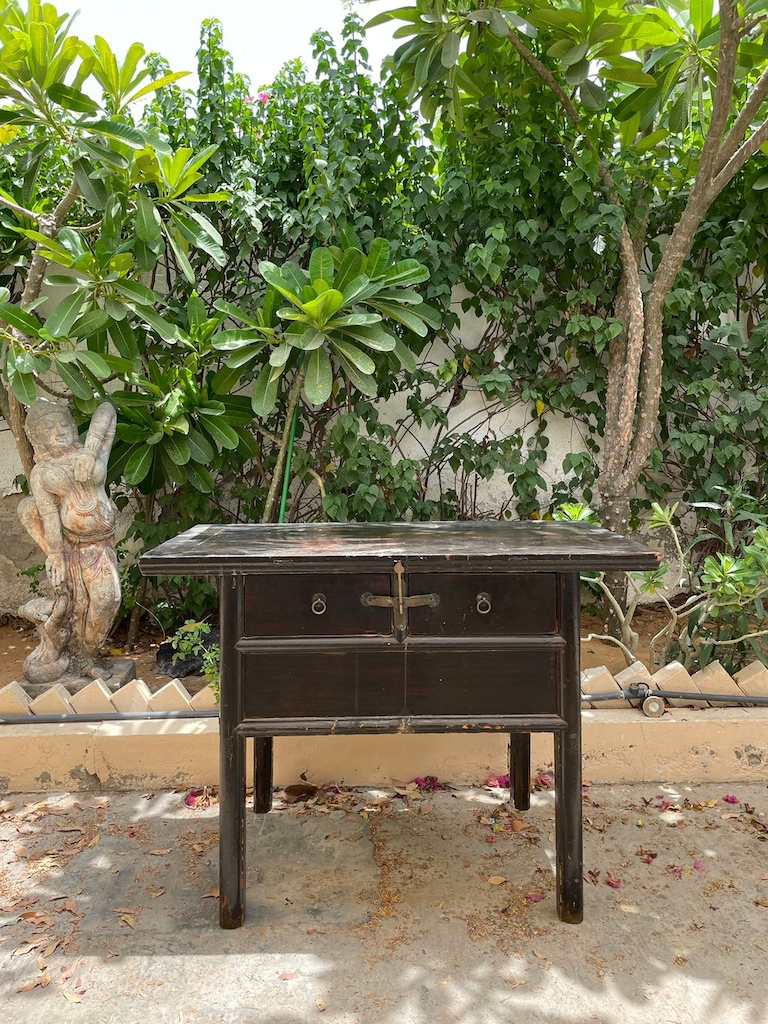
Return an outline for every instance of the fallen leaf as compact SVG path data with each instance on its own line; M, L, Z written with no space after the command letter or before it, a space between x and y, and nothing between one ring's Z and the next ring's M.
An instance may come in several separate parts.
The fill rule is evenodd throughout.
M709 808L717 806L719 802L717 798L715 798L707 801L704 801L702 806Z
M120 918L126 925L132 929L135 927L135 919L132 915L126 914L121 914Z
M78 995L65 991L64 990L63 994L67 1000L74 1003L78 1003L83 1002Z
M310 784L295 784L284 788L282 792L282 798L288 803L294 803L300 801L309 799L318 793L318 787Z
M166 887L162 887L158 889L151 889L147 890L149 895L150 899L155 899L165 894L166 890Z
M518 832L529 829L533 827L520 819L514 818L511 821L511 830L514 832Z
M318 1011L321 1012L325 1011L326 1005L322 999L318 997L315 1001L315 1005Z
M547 959L546 955L534 949L533 951L534 955L535 956L540 959Z
M16 989L18 993L32 990L42 984L40 976L32 981Z
M741 819L741 813L727 812L720 815L721 819Z
M25 847L20 844L14 845L14 851L18 859L28 859L28 854Z
M755 906L768 907L768 900L761 898L762 899L755 900L754 902Z
M35 945L25 942L12 951L11 956L20 956L25 955L37 948Z
M170 854L172 848L168 848L164 849L157 849L149 851L149 855L154 856L164 856Z
M207 892L202 895L200 899L211 898L219 898L219 886L215 886Z
M332 840L341 837L341 831L337 830L325 836L325 840Z
M495 875L488 878L489 884L495 885L499 885L503 884L507 881L505 877L499 875Z

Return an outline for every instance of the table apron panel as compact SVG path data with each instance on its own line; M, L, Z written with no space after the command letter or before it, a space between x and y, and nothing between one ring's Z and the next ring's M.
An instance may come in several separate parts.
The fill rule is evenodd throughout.
M307 735L398 734L425 733L451 733L544 732L559 732L567 728L567 724L561 717L551 715L445 716L425 716L404 717L390 716L358 717L344 716L333 718L322 717L292 718L250 718L240 723L236 730L237 734L246 737Z
M447 651L441 646L416 648L374 644L321 652L285 646L280 649L269 647L244 656L243 718L323 718L381 716L408 717L412 715L441 716L560 715L559 648L532 646L510 650L509 644L481 650L466 645Z

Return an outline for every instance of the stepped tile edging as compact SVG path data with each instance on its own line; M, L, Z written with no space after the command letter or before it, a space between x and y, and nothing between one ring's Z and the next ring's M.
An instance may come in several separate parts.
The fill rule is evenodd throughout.
M179 679L172 679L153 694L142 679L134 679L111 693L103 681L96 680L74 695L65 694L60 684L53 684L48 691L31 701L22 684L16 680L0 688L0 714L10 715L61 714L160 711L211 711L219 707L210 684L191 696ZM670 707L706 709L709 703L696 697L701 692L732 693L734 697L768 697L768 668L758 661L754 661L731 676L717 660L693 676L678 662L672 662L652 675L643 663L635 662L614 675L603 665L581 671L581 693L617 693L633 680L639 679L648 683L653 689L691 691L691 698L666 698ZM629 708L627 700L617 695L616 699L607 700L590 706L602 710ZM718 703L719 708L732 706ZM744 706L737 702L732 707Z

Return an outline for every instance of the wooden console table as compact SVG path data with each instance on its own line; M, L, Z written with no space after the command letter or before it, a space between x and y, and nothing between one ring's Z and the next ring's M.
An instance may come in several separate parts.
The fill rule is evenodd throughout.
M530 732L554 733L557 903L560 919L577 924L583 917L581 715L579 657L580 571L654 568L660 556L642 545L583 523L493 521L393 524L201 525L144 554L139 563L144 574L214 576L220 579L221 681L220 712L220 927L240 928L245 914L245 740L254 737L254 810L266 813L271 805L273 737L281 735L497 731L509 733L511 796L517 809L529 808Z

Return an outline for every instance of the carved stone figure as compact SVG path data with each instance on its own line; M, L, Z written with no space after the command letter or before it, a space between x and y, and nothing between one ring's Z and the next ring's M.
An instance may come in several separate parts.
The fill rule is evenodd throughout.
M66 677L109 677L109 670L95 660L111 628L120 602L120 584L114 537L115 509L105 490L108 460L115 433L116 415L113 407L106 402L95 410L84 445L80 443L74 419L66 406L38 399L27 412L26 431L37 457L29 479L31 496L21 501L18 512L22 523L46 555L45 568L54 593L53 599L34 598L18 610L20 615L36 623L41 644L25 660L24 677L28 683L51 683Z

